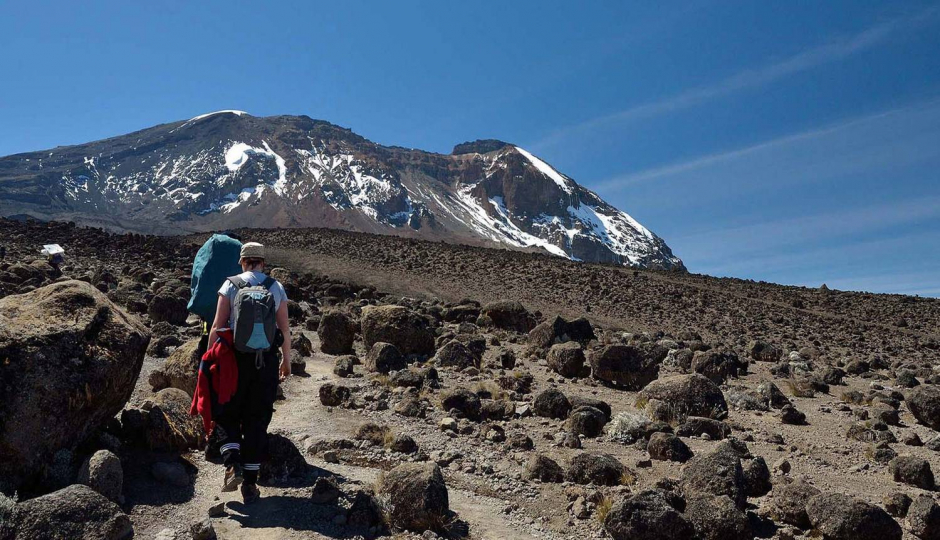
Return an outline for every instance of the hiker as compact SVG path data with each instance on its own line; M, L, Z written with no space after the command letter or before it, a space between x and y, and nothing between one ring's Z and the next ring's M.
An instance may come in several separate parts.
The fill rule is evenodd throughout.
M218 291L226 278L242 272L239 262L242 243L237 235L227 232L221 232L210 237L198 251L193 263L190 286L191 290L191 297L187 307L188 311L198 316L202 322L202 332L197 349L198 358L202 358L209 346L209 329L215 319L218 302Z
M239 263L243 272L227 279L218 292L219 296L215 318L208 336L209 343L214 344L221 330L231 329L237 375L237 388L228 402L221 406L215 422L224 432L221 450L225 471L222 492L234 491L240 484L244 502L249 504L260 497L257 480L260 463L267 451L267 428L272 416L278 383L290 376L290 361L291 345L286 294L282 285L265 274L265 247L259 243L249 242L241 246ZM277 346L281 348L282 356L278 363Z

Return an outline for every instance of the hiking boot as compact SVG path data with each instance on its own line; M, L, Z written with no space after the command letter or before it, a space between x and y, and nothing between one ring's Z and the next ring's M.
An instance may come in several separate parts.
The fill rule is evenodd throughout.
M256 484L243 483L241 486L241 492L243 499L243 503L248 504L253 503L259 499L261 495L260 491Z
M223 483L222 492L233 492L242 484L244 479L241 465L236 464L226 468Z

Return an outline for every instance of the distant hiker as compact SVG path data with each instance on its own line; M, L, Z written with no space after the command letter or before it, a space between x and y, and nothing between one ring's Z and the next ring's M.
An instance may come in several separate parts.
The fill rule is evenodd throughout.
M236 389L229 402L221 406L215 422L225 432L220 450L226 467L222 492L233 491L241 484L241 493L246 504L261 496L257 486L258 471L267 451L267 428L271 420L278 383L290 375L290 361L291 345L286 294L282 285L265 274L265 249L261 244L250 242L241 246L239 263L243 272L228 278L218 291L219 297L214 321L208 338L214 349L218 335L228 336L222 329L231 329L237 375ZM276 352L279 345L282 353L280 363ZM224 340L219 346L227 346Z
M64 262L64 254L65 252L63 248L57 244L50 244L48 245L44 245L41 253L45 255L47 259L47 263L52 267L55 276L60 276L62 273L59 266Z
M218 302L218 291L227 278L241 272L239 261L242 244L236 236L230 233L224 232L211 236L198 251L194 260L191 277L191 297L187 307L188 311L200 317L202 321L202 334L197 351L200 358L204 355L209 346L209 327L215 319Z

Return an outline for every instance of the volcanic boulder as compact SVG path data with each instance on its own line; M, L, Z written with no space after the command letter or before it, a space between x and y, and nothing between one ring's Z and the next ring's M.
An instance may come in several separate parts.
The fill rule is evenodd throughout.
M905 401L909 409L916 419L923 424L928 426L935 430L940 431L940 387L933 385L921 385L911 390L906 397Z
M392 305L368 306L363 308L361 319L361 330L363 342L367 348L371 348L375 343L381 342L390 343L396 346L402 354L407 355L415 354L425 356L433 355L435 350L434 334L427 319L402 306Z
M697 416L721 420L727 416L728 406L720 388L714 382L699 374L667 376L652 382L641 391L637 398L637 406L646 408L651 418L665 422L682 421L689 416Z
M799 480L789 484L779 484L773 488L773 502L776 520L804 529L809 529L811 525L806 509L807 502L813 497L821 493L819 489L804 481Z
M744 512L737 508L733 500L727 496L705 496L693 497L688 501L685 514L692 523L697 534L696 538L703 540L752 540L754 536L747 517Z
M671 434L658 432L652 434L647 445L647 451L652 459L664 461L686 462L694 455L686 444L679 438Z
M582 435L589 438L598 437L603 431L603 427L608 421L607 416L599 409L589 406L581 406L570 411L566 424L568 431L576 435Z
M907 520L909 528L914 535L923 540L940 540L940 505L931 497L927 495L922 495L910 504L907 514Z
M403 370L406 366L406 361L404 357L397 347L389 343L381 342L376 342L363 359L363 366L367 371L372 372L387 374L392 371Z
M477 358L469 348L463 342L453 339L439 348L435 356L436 365L442 367L451 367L461 369L475 366L478 362Z
M441 529L449 512L448 492L443 475L439 466L432 463L419 464L415 463L404 463L386 473L379 490L379 495L387 498L391 507L389 515L392 526L419 532Z
M113 502L120 502L122 498L123 486L123 469L119 458L109 450L99 450L86 460L79 471L77 482L90 487Z
M81 484L75 484L58 491L22 502L15 507L12 518L15 539L70 538L89 540L121 540L129 537L133 531L130 519L123 513L119 507L89 487Z
M177 388L187 392L191 397L195 393L199 365L201 358L198 353L199 338L187 342L175 350L167 359L163 365L151 372L148 380L153 390L157 391L167 388Z
M893 477L894 481L911 485L930 491L936 489L935 481L933 473L928 460L914 456L898 456L890 461L889 466L889 470Z
M659 361L639 348L631 345L614 344L605 346L590 353L590 363L593 377L598 380L622 387L627 390L640 390L657 378L659 371Z
M688 496L695 495L701 495L728 496L739 507L743 508L747 498L747 487L745 475L741 463L740 456L729 441L723 441L711 452L697 455L690 460L682 470L680 481L684 491Z
M534 316L518 301L505 300L488 303L482 307L481 314L481 318L487 318L490 323L496 328L524 333L528 333L535 327L536 323Z
M151 301L148 308L148 314L152 322L167 322L171 324L179 326L184 325L188 315L187 307L188 299L175 294L173 291L165 288L155 295Z
M0 480L12 489L36 479L58 450L75 448L120 411L130 396L140 371L150 335L140 321L126 314L91 285L78 281L64 281L25 294L0 298L0 385Z
M529 460L525 467L525 477L530 480L538 480L542 482L553 483L560 483L564 481L564 471L559 464L547 456L540 454L534 454Z
M547 362L549 367L563 377L576 377L580 375L584 368L585 356L579 344L575 342L567 342L551 346L547 356Z
M566 480L578 484L593 484L605 486L614 486L629 483L633 476L632 472L618 460L609 454L583 452L571 459L566 475Z
M806 511L812 526L827 540L902 540L902 530L898 523L882 509L868 503L840 493L829 493L815 496L807 502Z
M647 490L620 500L613 504L604 519L604 527L614 540L687 540L693 537L693 527L682 514L669 504L669 500L660 490Z
M549 388L537 395L533 402L533 412L537 415L543 417L557 419L566 419L571 409L571 405L564 393L556 389Z
M352 348L355 337L355 326L348 314L338 311L329 311L322 315L317 331L320 342L320 350L326 354L337 355L352 354Z
M147 445L150 449L157 451L181 451L202 447L204 440L204 429L201 417L189 414L192 398L182 390L175 388L168 388L158 392L151 403L145 405L150 407L147 412L145 437Z

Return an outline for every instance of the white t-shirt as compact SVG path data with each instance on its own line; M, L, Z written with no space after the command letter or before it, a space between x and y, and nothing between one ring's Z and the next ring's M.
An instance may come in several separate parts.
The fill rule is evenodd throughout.
M286 302L288 299L285 291L282 285L275 280L274 284L270 287L270 291L274 298L275 306L276 311L280 308L282 302ZM260 285L268 276L261 272L247 271L237 275L243 279L251 286ZM226 279L218 293L221 296L227 297L232 305L238 290L232 282ZM230 311L228 323L228 328L234 328L234 313Z

